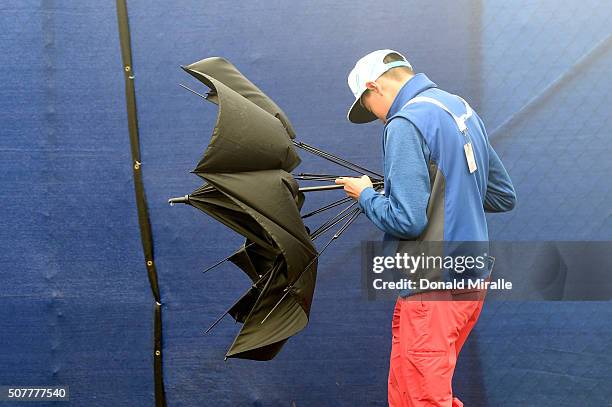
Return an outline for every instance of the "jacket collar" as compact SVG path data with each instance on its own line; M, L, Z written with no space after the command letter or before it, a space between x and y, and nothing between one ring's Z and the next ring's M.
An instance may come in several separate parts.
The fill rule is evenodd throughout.
M404 105L408 101L426 89L437 87L437 85L433 82L423 73L417 73L401 87L392 104L387 114L386 119L388 119L400 110Z

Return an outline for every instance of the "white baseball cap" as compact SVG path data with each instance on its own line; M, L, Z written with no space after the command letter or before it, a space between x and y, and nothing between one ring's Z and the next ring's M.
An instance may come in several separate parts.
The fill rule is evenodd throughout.
M356 99L350 108L347 114L347 119L354 123L367 123L376 120L376 116L361 105L360 100L363 93L367 90L366 83L370 81L374 81L389 69L400 66L406 66L412 69L411 65L401 53L390 49L382 49L370 53L359 59L351 71L348 76L348 84ZM396 61L388 63L383 62L384 58L391 53L399 54L403 59L403 61Z

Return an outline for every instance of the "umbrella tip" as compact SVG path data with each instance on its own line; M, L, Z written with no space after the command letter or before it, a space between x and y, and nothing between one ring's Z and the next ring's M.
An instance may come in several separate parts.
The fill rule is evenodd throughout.
M185 195L181 197L177 197L168 199L168 203L172 206L177 203L182 203L187 204L189 201L189 195Z

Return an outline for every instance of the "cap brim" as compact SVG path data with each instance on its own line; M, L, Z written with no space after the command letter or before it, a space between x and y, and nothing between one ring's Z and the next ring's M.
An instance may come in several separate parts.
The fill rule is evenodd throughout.
M352 105L348 111L347 118L350 122L359 124L371 122L377 119L375 115L363 107L359 101L359 98L357 98Z

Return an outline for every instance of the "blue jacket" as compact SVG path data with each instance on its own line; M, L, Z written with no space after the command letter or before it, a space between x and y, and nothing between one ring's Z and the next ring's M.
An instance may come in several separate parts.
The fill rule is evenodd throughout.
M425 96L438 100L457 116L466 113L466 107L458 97L440 89L424 73L418 73L403 85L388 112L383 134L384 178L385 183L384 194L377 193L373 188L364 189L359 198L359 205L371 221L385 233L384 240L462 241L489 241L485 211L500 212L511 210L515 206L516 196L512 183L501 161L489 142L484 125L475 110L466 122L468 128L467 132L473 148L477 169L473 174L469 172L463 148L466 139L451 116L445 111L434 104L422 102L405 105L408 101L416 96Z

